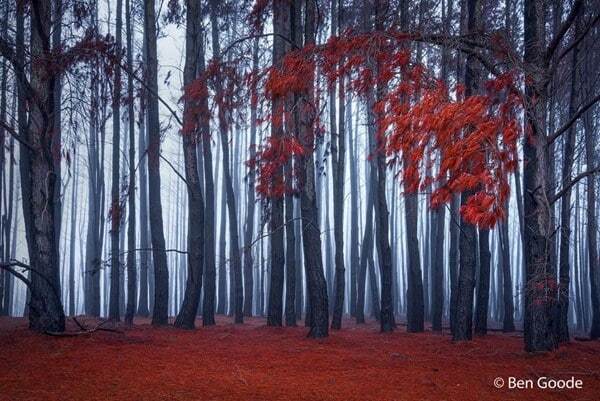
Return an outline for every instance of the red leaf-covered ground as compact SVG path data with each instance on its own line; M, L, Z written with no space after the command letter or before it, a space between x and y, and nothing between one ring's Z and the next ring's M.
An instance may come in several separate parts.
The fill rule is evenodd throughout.
M317 341L305 338L306 328L268 328L263 319L248 319L246 324L237 326L224 317L215 327L184 331L170 327L155 329L144 320L123 333L99 332L76 337L60 338L36 334L27 330L25 319L0 319L0 401L41 400L60 401L83 400L147 401L162 400L341 400L345 401L388 400L600 400L600 342L571 342L552 354L529 355L522 351L522 337L497 333L465 343L452 343L449 336L430 333L409 334L401 327L393 334L380 334L375 324L356 326L347 320L342 331L332 333L328 339ZM535 380L541 376L567 379L572 376L583 381L583 389L567 390L522 390L496 389L492 383L497 376L507 380L509 376ZM86 325L93 326L93 320L85 319ZM69 322L69 331L78 329Z

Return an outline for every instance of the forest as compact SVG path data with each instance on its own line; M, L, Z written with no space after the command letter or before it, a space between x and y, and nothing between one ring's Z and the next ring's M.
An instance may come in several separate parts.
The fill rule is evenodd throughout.
M600 389L600 260L599 251L600 113L600 0L0 0L0 400L231 400L594 399Z

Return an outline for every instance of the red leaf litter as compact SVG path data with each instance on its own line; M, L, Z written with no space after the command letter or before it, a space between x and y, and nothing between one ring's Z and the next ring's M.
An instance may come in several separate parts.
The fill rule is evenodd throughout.
M101 332L74 337L53 337L31 333L24 319L2 318L0 322L0 401L38 400L61 401L84 400L144 401L217 400L338 400L342 401L451 400L472 401L489 400L598 400L600 396L600 342L570 342L551 354L525 354L522 336L496 333L464 343L453 343L448 336L430 333L408 334L401 325L393 334L380 334L375 323L357 326L346 320L344 330L332 332L328 339L317 341L305 337L306 330L302 325L296 328L266 328L264 319L251 318L243 325L234 325L226 318L221 318L214 327L185 331L170 327L152 328L146 320L136 321L136 326L121 333ZM566 379L573 377L582 381L582 389L545 390L534 387L539 377ZM533 381L534 389L507 389L509 376ZM505 380L503 388L493 387L497 376ZM96 323L90 319L81 319L91 328ZM71 321L68 330L78 330Z

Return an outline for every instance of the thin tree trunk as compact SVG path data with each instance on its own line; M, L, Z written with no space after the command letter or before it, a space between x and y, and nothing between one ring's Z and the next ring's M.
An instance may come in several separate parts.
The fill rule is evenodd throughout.
M120 122L121 70L119 65L115 66L112 102L113 115L112 128L113 132L112 143L112 167L111 200L111 250L110 294L109 317L112 321L116 322L120 321L120 307L119 303L120 293L120 235L122 215L120 196ZM116 3L116 51L121 52L122 36L122 0L117 0Z
M135 175L135 120L133 99L134 94L133 79L130 73L128 75L128 111L129 133L129 172L128 195L128 221L127 244L128 251L127 256L127 304L125 320L127 324L132 325L137 303L137 282L136 255L133 251L136 246L136 219L135 196L135 184L136 180ZM126 17L127 65L129 70L133 69L133 38L131 8L131 0L126 0Z
M284 253L283 206L283 197L275 197L270 200L270 229L271 233L270 238L271 242L270 257L271 266L267 323L270 326L282 326L284 269L285 259ZM273 24L275 36L273 40L273 65L278 68L286 52L286 43L283 38L288 38L291 19L289 6L287 2L278 0L273 3ZM283 135L283 126L281 122L271 124L271 138L280 139ZM280 96L274 96L272 102L272 110L273 116L283 108L285 99ZM274 177L283 177L283 168L279 167L274 173Z
M216 276L215 261L216 257L215 240L215 197L213 171L212 156L209 121L203 117L200 124L202 143L204 170L205 210L204 216L205 220L204 231L204 259L203 282L202 322L204 326L215 325L215 298ZM205 53L203 41L204 32L202 27L200 26L201 35L197 43L198 47L198 75L202 75L205 71ZM205 115L209 115L208 100L201 102L201 112Z
M255 169L249 168L248 172L246 217L244 239L245 244L243 256L244 258L244 314L247 316L252 316L254 282L253 277L254 262L251 244L252 244L254 232L255 208ZM252 160L255 156L256 152L257 110L257 102L253 95L251 102L250 109L250 130L249 159ZM252 63L253 72L258 69L259 53L259 39L258 37L253 40ZM252 90L256 92L256 83L252 82Z
M234 282L230 284L230 289L234 294L235 305L230 305L235 311L235 323L243 323L243 290L242 275L241 252L240 244L236 201L233 186L230 164L228 132L225 112L221 106L218 107L218 117L222 150L223 170L225 191L228 214L230 249L230 269L233 269L233 274ZM218 21L217 16L218 0L211 0L210 16L212 32L213 53L218 59L220 56L219 33ZM216 94L217 98L223 98L223 91L220 80L216 81Z
M334 203L334 228L335 254L334 305L332 323L332 328L341 330L341 326L344 304L345 278L343 229L344 219L344 189L345 167L345 101L345 81L342 76L339 83L339 90L338 94L339 102L339 117L337 137L332 137L332 160ZM337 25L341 31L341 27L343 14L343 0L332 0L332 37L336 34L335 24L333 22L337 20ZM333 119L335 115L335 93L330 94L330 101L332 104L330 118ZM335 16L335 6L337 1L338 12Z
M155 6L155 0L147 0L144 4L144 32L146 36L147 50L147 82L149 87L148 100L148 158L150 226L154 272L154 302L152 322L155 325L168 325L168 312L169 276L165 246L162 211L160 175L160 131L158 101L157 62L157 44Z
M559 342L569 342L569 331L568 316L570 292L570 250L571 244L570 240L571 228L571 189L567 188L561 200L560 246L559 259L559 276L558 299L558 307L559 315L557 325L557 338ZM563 187L567 186L571 179L574 155L575 142L576 138L575 124L565 133L563 149L562 182ZM568 118L574 114L577 109L578 74L577 67L579 46L575 46L572 52L571 69L571 80L569 102L569 109ZM575 33L579 31L577 28L579 22L575 21Z
M475 333L478 335L483 335L487 334L488 307L489 303L490 287L490 262L491 256L489 246L489 230L480 228L478 240L479 248L479 258L480 262L478 286L477 289L477 296L475 320Z

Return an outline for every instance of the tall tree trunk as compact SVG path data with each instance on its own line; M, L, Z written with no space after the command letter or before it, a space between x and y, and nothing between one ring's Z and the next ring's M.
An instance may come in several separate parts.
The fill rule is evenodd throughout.
M176 327L191 329L195 327L195 321L202 288L204 232L204 202L198 168L196 145L200 139L201 131L195 129L191 132L183 132L183 147L186 182L188 197L188 224L187 247L188 251L187 264L188 272L183 303L175 322ZM186 0L187 13L186 22L186 46L184 76L184 84L186 88L196 79L198 70L198 50L199 42L202 38L199 26L200 0ZM199 102L202 108L207 106L207 98L197 100L187 99L184 108L184 121L197 120L198 116L193 111L196 107L195 103Z
M557 325L557 340L560 342L569 342L569 331L568 316L570 293L570 255L571 241L570 237L571 231L571 189L566 188L572 178L573 163L576 134L575 124L573 124L564 137L562 165L562 186L566 189L561 200L559 260L558 308L559 314ZM579 46L575 46L572 52L570 78L571 80L569 102L569 112L567 118L570 118L577 110L577 92L579 89L577 65L578 61ZM575 29L576 35L579 31L577 28L579 22L575 21Z
M334 203L334 231L335 249L334 304L332 323L332 328L337 329L341 329L341 325L344 305L345 279L343 228L344 222L344 187L345 165L345 101L345 81L342 76L339 83L339 117L337 137L332 137L332 159L333 181ZM332 0L332 36L336 35L335 22L337 18L337 25L341 32L343 13L343 0ZM329 95L333 112L335 109L335 92ZM335 113L331 112L329 117L334 119ZM337 15L335 15L335 6L337 1Z
M255 211L255 169L249 168L248 172L246 217L244 237L244 248L243 255L244 259L243 263L244 275L244 316L252 316L254 282L253 277L254 271L254 264L252 247L254 231ZM252 160L256 156L257 108L257 101L253 95L250 107L250 130L249 159ZM258 71L259 53L259 39L258 37L253 40L252 61L252 67L253 71ZM252 91L256 92L256 83L252 81Z
M152 321L153 325L168 325L169 271L168 273L162 212L160 174L160 131L158 102L157 51L157 44L155 6L155 0L149 0L144 3L144 32L146 36L147 50L147 82L149 87L148 100L148 170L150 222L151 239L154 268L154 304Z
M374 196L375 170L372 162L370 159L366 164L368 167L367 189L366 210L366 214L365 225L360 255L360 263L358 273L356 315L356 322L360 324L365 323L364 311L365 307L367 264L373 253L373 214Z
M139 217L140 247L142 249L139 254L140 258L139 302L137 312L137 314L143 317L149 316L149 282L148 271L150 260L150 254L147 250L150 248L148 240L149 227L148 226L148 204L147 155L146 104L147 94L143 90L140 99L139 126L138 134L139 164L139 186L140 210Z
M30 277L29 325L31 329L42 332L49 331L63 331L65 327L65 318L60 296L58 241L56 230L57 211L54 194L59 181L53 150L61 132L56 132L53 117L55 99L53 95L57 84L56 74L49 70L50 64L33 62L31 66L30 84L36 99L29 99L30 120L24 136L33 149L21 148L23 156L20 167L22 182L22 199L27 243L31 270L37 272ZM31 14L30 54L33 60L43 60L50 57L51 6L49 2L34 1L30 10ZM23 82L26 74L22 70L20 78ZM19 90L24 90L23 85L19 85Z
M6 157L5 153L6 141L6 131L3 125L8 123L6 118L7 98L8 70L8 61L3 58L1 65L0 101L0 132L0 260L7 263L9 259L5 257L9 247L5 240L5 234L10 232L10 224L3 212L2 205L6 198L4 196L7 190L5 173L6 169ZM11 275L9 272L0 269L0 315L8 315L7 309L8 289L7 283ZM3 37L7 37L9 16L9 3L5 1L2 14L3 20L1 28ZM8 204L3 208L8 210ZM9 161L12 167L12 160Z
M119 305L120 293L120 235L122 215L120 196L120 122L121 70L119 65L115 65L112 102L113 116L112 128L113 132L112 143L112 161L111 206L110 212L111 214L111 269L109 318L115 322L120 321L120 309ZM120 54L122 43L122 0L116 0L116 34L116 51Z
M235 323L243 323L243 294L242 271L237 210L230 166L228 131L225 113L222 106L218 107L218 116L220 135L223 155L223 166L224 182L228 214L229 228L229 244L231 257L230 264L230 269L233 269L233 274L234 282L230 289L234 294L235 305L230 305L235 311ZM220 58L219 30L217 14L218 8L218 0L211 0L210 16L212 33L213 52L216 58ZM217 98L223 98L223 92L221 80L217 80L216 85L216 94Z
M389 238L389 214L386 197L386 163L385 154L377 150L376 154L377 176L377 187L375 199L375 220L376 238L378 254L378 262L380 267L381 279L381 310L380 327L382 332L392 332L395 326L394 313L392 294L392 257ZM387 1L383 0L376 0L374 13L375 17L375 29L381 32L384 28L384 14L387 8ZM376 103L371 103L368 110L369 126L373 131L368 134L375 136L377 131L376 127L382 116L378 115L373 108ZM378 102L382 99L387 88L378 83L374 101ZM377 149L383 149L382 143L376 143L381 139L375 138ZM378 65L375 67L378 75L380 68Z
M296 240L295 236L293 194L285 194L285 238L286 242L285 253L285 318L286 326L296 326L296 322L295 299L296 293L295 289L296 285L296 272L295 245ZM292 179L292 164L290 160L283 171L286 176L286 180Z
M298 265L299 259L297 259L296 241L301 240L296 235L296 226L294 218L295 213L294 196L290 193L285 194L285 230L286 242L285 267L286 291L285 314L286 326L296 326L297 317L301 315L301 311L297 314L296 296L298 295L296 290L298 286L302 284L297 282L298 274ZM301 18L301 2L293 2L290 6L290 39L294 46L301 47L302 43ZM286 130L289 136L297 137L297 132L299 125L299 113L294 107L297 101L297 96L294 94L288 94L285 100L286 111L291 118L286 118ZM293 163L297 165L300 161L290 159L284 167L285 180L290 183L293 178Z
M227 223L226 208L226 185L224 179L219 180L219 161L223 162L217 150L217 154L215 156L217 160L217 170L215 176L215 181L217 184L221 183L219 215L219 238L218 242L219 254L218 277L217 284L217 314L225 314L227 310L227 299L226 295L227 291L227 270L228 258L226 252L227 245L226 234Z
M435 331L441 331L442 327L442 319L444 304L444 244L445 222L445 208L442 207L432 210L432 219L435 223L433 236L432 255L432 329ZM442 3L442 19L444 22L444 32L447 34L452 21L453 9L453 0L448 0ZM449 74L449 57L450 59L449 49L442 49L441 70L441 78L444 82L448 80Z
M73 152L73 180L71 198L71 213L70 236L69 265L68 286L69 290L68 307L68 312L71 316L75 315L75 253L76 224L78 208L77 209L78 181L78 175L79 171L78 160L76 151L77 147L75 145Z
M456 312L453 328L453 340L470 340L472 336L473 304L476 266L477 239L475 226L469 223L461 215L461 232L459 236L459 269ZM469 55L466 62L465 81L465 95L470 96L476 93L479 78L477 62L473 56ZM478 32L481 22L481 0L467 0L467 32L472 33ZM473 194L473 190L461 193L461 207L465 205L469 197Z
M357 141L357 133L352 131L352 102L349 95L346 100L347 102L345 119L348 132L348 138L350 177L350 204L352 212L350 214L350 308L350 313L352 317L357 317L357 287L359 266L360 262L358 237L359 233L358 220L359 215L358 198L358 182L357 161L355 149L355 145Z
M598 207L596 193L597 188L596 183L597 177L591 175L586 178L587 192L587 206L586 210L587 224L586 232L587 240L587 247L589 263L589 274L591 297L592 318L590 334L591 339L600 339L600 262L598 254L598 243L597 239L598 221L598 217L597 213ZM584 115L583 122L585 137L585 157L587 168L598 167L599 160L595 146L598 135L594 130L592 122L593 115L590 110ZM589 56L592 52L587 52L586 61L584 65L585 71L584 76L589 76L589 72L593 71L593 58ZM589 80L585 84L592 86Z
M503 332L511 332L515 330L514 319L514 303L511 270L511 259L510 246L508 232L508 219L509 215L507 211L506 221L501 223L499 229L500 242L502 265L502 290L504 306L503 311ZM506 210L508 211L508 205L506 205Z
M62 84L61 73L57 72L56 81L52 96L54 97L53 104L53 120L55 136L52 143L52 149L54 168L57 180L53 193L56 218L54 223L55 235L57 239L57 246L59 246L62 222L62 199L61 195L62 179L61 169L62 151L62 140L60 135L62 128ZM63 48L62 43L62 32L63 0L53 0L52 11L53 15L52 30L52 50L60 52ZM60 253L57 249L58 261L60 264Z
M204 169L205 211L204 216L205 220L204 231L204 259L203 282L202 322L204 326L215 325L215 304L216 270L215 265L216 261L215 234L215 197L211 145L209 121L205 118L202 118L200 124L200 133L202 140L202 145ZM198 75L204 74L205 70L205 53L203 41L204 32L202 26L199 27L201 33L197 42L198 50ZM201 101L201 112L205 115L209 115L208 103L208 99Z
M300 157L299 180L303 183L300 195L302 225L304 261L307 282L310 313L309 322L310 326L309 337L318 338L328 336L329 317L327 287L323 271L323 264L321 250L321 239L318 221L318 211L316 202L314 160L313 151ZM315 45L316 0L305 0L305 45ZM300 123L299 140L305 149L313 150L314 138L313 116L303 113ZM301 94L301 100L300 109L307 104L312 105L314 101L314 91L312 86L305 93ZM305 78L314 83L314 73Z
M128 106L129 140L129 164L128 203L127 260L127 304L125 322L132 325L137 303L137 279L136 256L134 250L136 247L136 219L135 196L135 185L136 181L135 174L135 126L134 103L133 104L134 95L133 78L131 74L128 74ZM126 18L127 65L130 72L133 68L133 37L131 7L131 0L126 0Z
M268 326L281 326L282 322L284 267L285 258L284 253L283 206L283 197L275 197L270 200L271 211L270 216L271 246L270 255L271 261L270 284L267 322ZM288 38L291 19L289 4L283 0L276 0L273 4L273 26L275 36L273 40L273 65L278 68L286 52L286 41L282 38ZM281 111L285 100L280 96L274 96L271 105L273 116ZM283 135L283 126L281 122L271 124L271 137L279 140ZM279 168L274 173L274 177L283 178L283 168Z
M549 264L549 242L552 235L551 229L547 191L547 168L544 127L546 103L544 84L546 78L542 68L535 68L525 86L525 90L527 98L536 98L536 103L527 105L525 116L525 128L529 138L523 143L524 165L524 190L523 225L524 229L523 248L525 263L525 286L524 327L525 347L526 351L538 351L551 350L557 347L557 339L552 326L553 296L550 300L546 294L553 291L549 286L550 282L556 282ZM543 39L544 12L542 3L535 0L524 0L524 62L529 65L541 66L545 64L542 47Z

